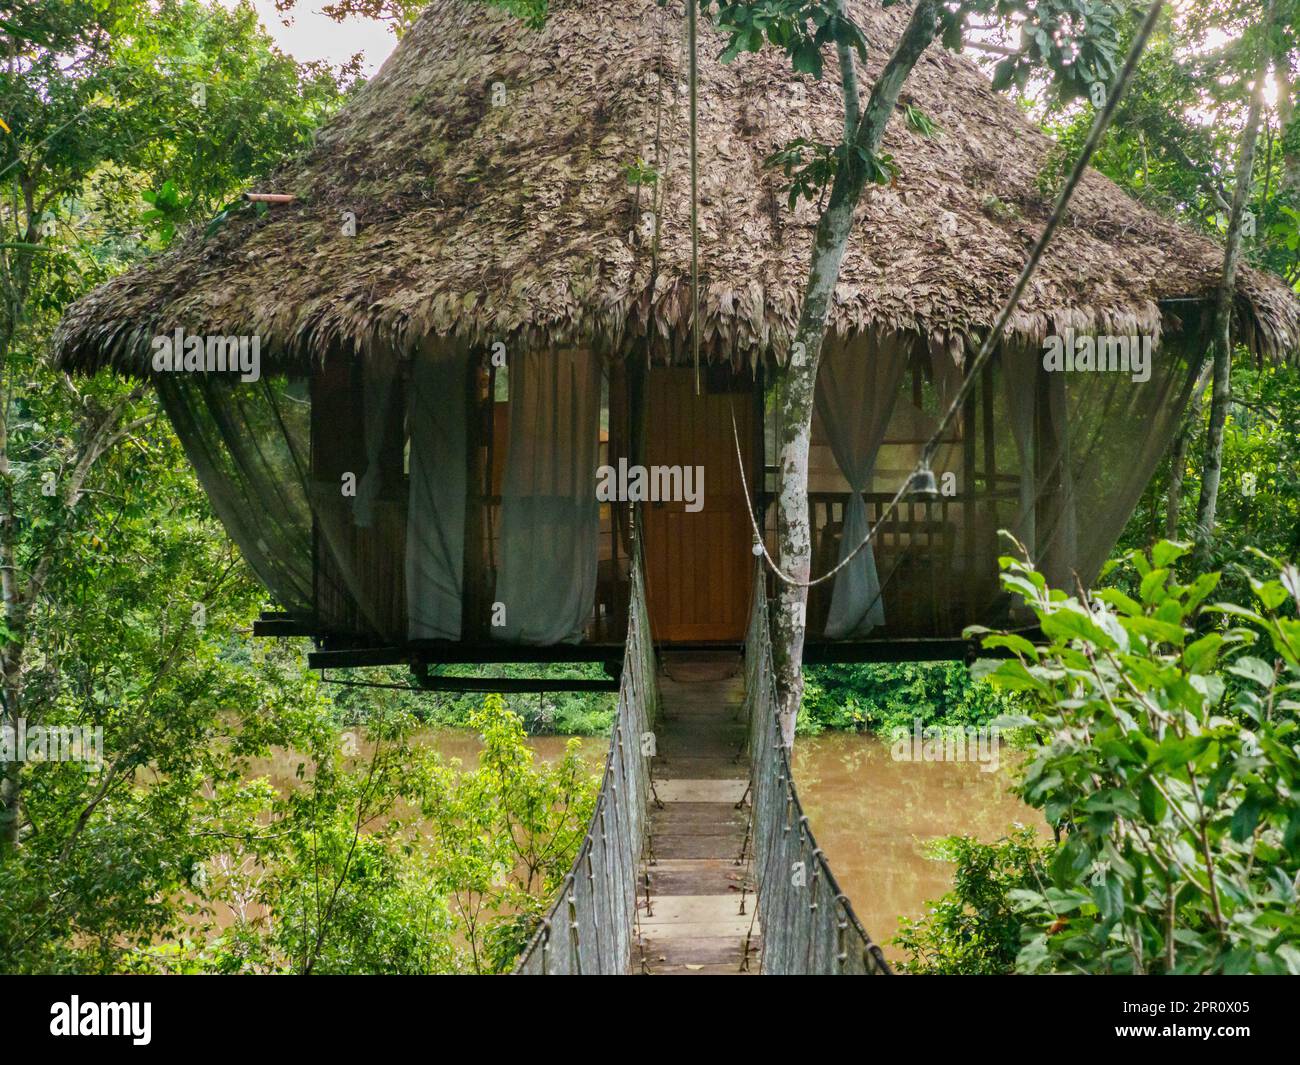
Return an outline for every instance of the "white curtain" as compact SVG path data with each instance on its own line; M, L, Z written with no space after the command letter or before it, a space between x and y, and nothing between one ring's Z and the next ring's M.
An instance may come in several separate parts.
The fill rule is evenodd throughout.
M598 358L588 351L534 351L510 356L509 442L502 499L500 561L493 612L504 611L503 624L491 627L495 637L513 642L542 645L581 641L593 609L597 576L599 505L596 497L602 372Z
M1037 550L1036 512L1037 492L1037 463L1035 427L1041 349L1027 344L1008 341L999 350L999 364L996 371L1018 456L1019 488L1019 506L1014 533L1027 549L1031 559L1036 558Z
M839 560L843 560L869 533L867 508L862 493L870 489L877 455L887 429L911 354L911 339L891 334L858 340L850 344L829 340L821 361L816 394L816 412L838 464L851 489L841 532ZM864 635L886 621L873 549L870 544L836 575L825 634L830 639Z
M468 353L438 354L423 350L416 355L411 370L409 411L410 477L405 568L409 636L412 640L461 638L467 481L467 422L469 358Z

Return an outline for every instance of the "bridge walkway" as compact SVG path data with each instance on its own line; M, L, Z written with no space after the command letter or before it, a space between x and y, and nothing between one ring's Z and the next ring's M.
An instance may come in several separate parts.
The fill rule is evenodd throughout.
M656 975L756 974L761 943L750 871L741 861L749 821L747 731L743 661L737 654L665 654L658 674L661 713L655 732L655 753L650 763L653 788L646 840L639 869L638 939L632 971Z

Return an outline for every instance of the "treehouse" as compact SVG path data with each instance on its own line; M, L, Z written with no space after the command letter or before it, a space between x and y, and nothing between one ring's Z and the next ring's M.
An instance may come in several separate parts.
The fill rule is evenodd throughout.
M258 631L315 636L317 665L621 658L634 553L642 555L654 638L663 645L738 645L746 631L755 540L749 509L772 538L780 389L811 254L816 203L787 204L783 175L764 160L797 137L834 141L842 119L836 77L814 82L767 52L719 63L720 37L703 28L699 76L699 319L692 315L687 71L681 10L649 0L555 2L540 32L480 3L435 0L372 81L322 129L311 151L282 165L259 189L275 198L242 209L80 300L59 327L55 359L66 370L150 377L218 516L278 604ZM1019 624L998 584L999 529L1013 530L1054 583L1093 580L1175 432L1201 367L1222 255L1219 247L1140 206L1099 174L1088 174L1000 349L939 448L936 498L909 500L885 522L875 544L809 597L809 659L959 657L964 626ZM934 45L921 59L903 94L936 128L923 134L899 110L885 139L899 176L865 195L834 299L815 403L809 486L815 574L829 569L865 535L935 429L1048 214L1052 146L973 64ZM1280 282L1243 270L1234 333L1259 359L1286 357L1300 342L1300 307ZM256 340L260 366L227 373L204 360L155 360L158 337ZM879 72L907 13L857 1L848 4L871 44L869 77ZM631 500L629 469L667 489Z

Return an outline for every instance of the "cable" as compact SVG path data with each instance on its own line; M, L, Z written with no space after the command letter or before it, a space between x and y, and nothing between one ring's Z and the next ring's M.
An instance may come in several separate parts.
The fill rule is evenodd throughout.
M926 473L946 431L975 386L979 373L992 356L1010 318L1017 308L1029 281L1065 215L1065 211L1093 156L1130 82L1164 5L1164 0L1154 0L1131 47L1119 79L1093 126L1068 179L1058 196L1052 212L1020 274L1007 301L968 369L954 398L935 431L923 447L920 459L861 542L831 570L819 577L805 581L786 574L768 552L763 535L755 521L745 478L734 414L732 420L736 451L751 527L762 556L776 577L788 586L810 588L833 578L873 541L879 528L895 510L918 476Z

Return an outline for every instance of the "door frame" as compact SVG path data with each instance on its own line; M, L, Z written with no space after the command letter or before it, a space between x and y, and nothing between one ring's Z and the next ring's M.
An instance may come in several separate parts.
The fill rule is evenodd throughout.
M761 361L753 368L736 368L730 363L703 364L700 368L702 392L708 393L725 389L717 383L719 375L743 380L749 387L730 394L749 397L750 424L748 458L744 474L749 493L749 504L756 522L763 530L767 501L766 495L765 414L766 375ZM657 372L672 371L691 372L690 363L639 364L635 372L628 373L628 389L632 428L630 433L635 463L649 465L652 427L648 417L649 400ZM664 625L654 619L654 591L648 587L650 617L655 643L676 648L705 647L739 647L744 640L745 628L743 622L735 632L716 639L670 638L663 633ZM735 447L730 419L715 427L726 440L726 452L733 463ZM642 510L641 533L647 539L654 534L650 531L649 508L654 505L648 502L639 505ZM747 560L751 558L748 516L744 544L737 546ZM747 567L743 593L747 602L753 593ZM651 569L647 554L646 568Z

